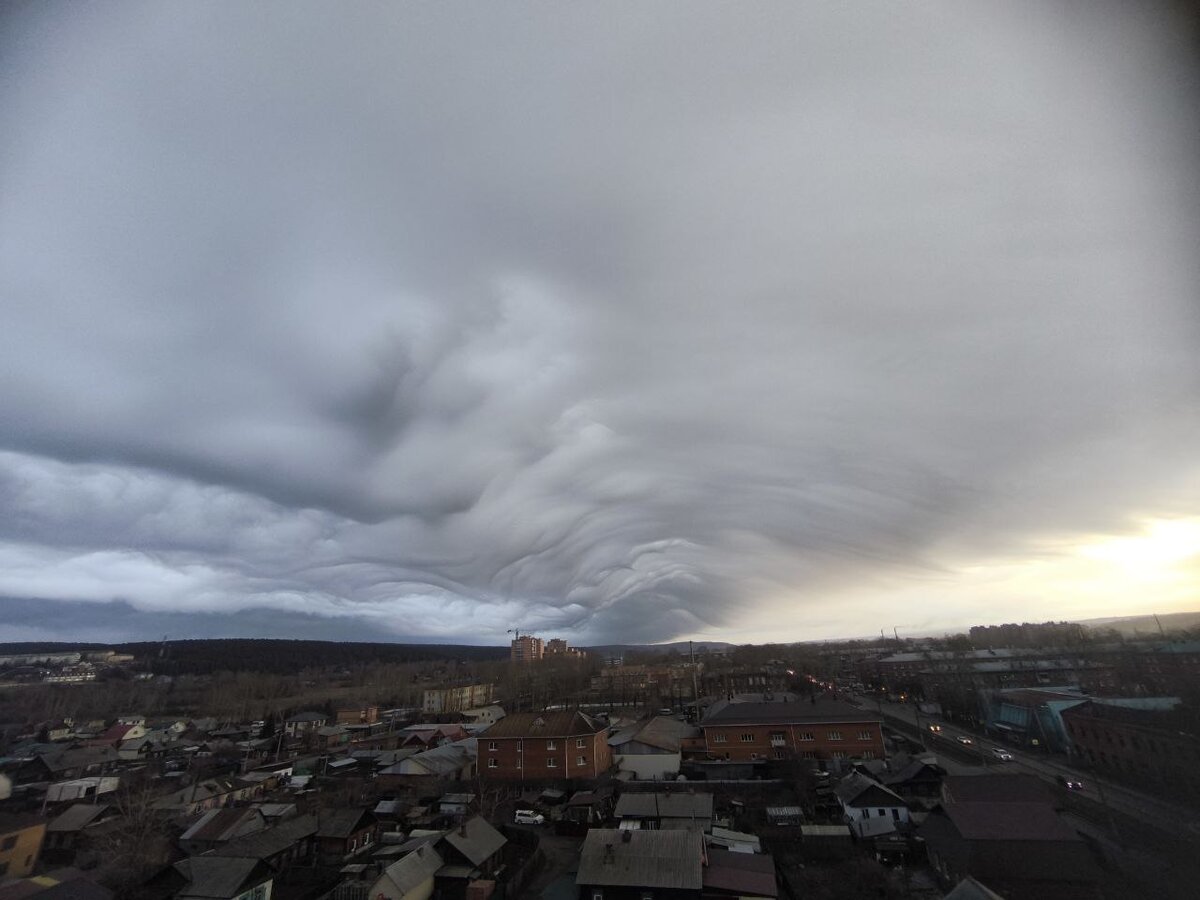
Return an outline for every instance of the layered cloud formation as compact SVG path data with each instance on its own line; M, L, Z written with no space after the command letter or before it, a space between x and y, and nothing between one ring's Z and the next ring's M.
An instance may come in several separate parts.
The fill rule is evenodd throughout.
M513 626L597 642L726 634L790 639L1025 615L1113 614L1118 598L1037 567L1077 564L1080 546L1200 512L1200 360L1194 30L1163 7L1029 3L996 8L792 5L294 4L31 4L9 11L0 34L0 518L0 607L14 637L114 637L178 622L180 632L305 634L327 621L331 634L494 642ZM1177 587L1127 603L1185 606L1198 598ZM1042 576L1015 580L985 573L1032 565Z

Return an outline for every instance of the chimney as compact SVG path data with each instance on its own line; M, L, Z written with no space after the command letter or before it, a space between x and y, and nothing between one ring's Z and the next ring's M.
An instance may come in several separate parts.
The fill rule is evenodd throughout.
M621 832L622 838L622 843L631 843L632 831L626 830Z
M605 844L604 863L607 864L611 864L615 862L614 845L610 843Z

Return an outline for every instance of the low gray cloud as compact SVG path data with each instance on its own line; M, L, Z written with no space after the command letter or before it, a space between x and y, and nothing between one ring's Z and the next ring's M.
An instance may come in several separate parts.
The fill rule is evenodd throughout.
M836 597L865 584L945 580L965 566L1028 552L1038 538L1125 532L1139 519L1200 514L1196 138L1194 26L1153 5L1016 4L1004 8L661 4L586 9L553 5L46 5L12 7L0 32L0 300L0 596L86 602L124 628L157 631L162 616L207 622L196 633L249 633L268 615L281 635L310 634L311 620L337 622L337 633L492 642L516 625L591 641L664 639L777 620L780 638L871 631L890 594L831 616ZM48 614L43 630L71 636L73 625ZM1004 599L962 597L964 611Z

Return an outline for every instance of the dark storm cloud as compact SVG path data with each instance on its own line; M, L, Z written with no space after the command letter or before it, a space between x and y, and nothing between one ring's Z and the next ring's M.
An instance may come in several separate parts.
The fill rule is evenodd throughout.
M553 6L261 4L244 7L24 5L0 28L0 301L0 594L82 601L213 623L269 613L284 634L317 616L377 632L492 641L513 625L594 640L668 638L772 617L797 638L810 617L858 633L852 614L829 620L828 597L877 577L939 578L991 555L1017 555L1036 537L1122 531L1137 517L1197 514L1196 214L1194 81L1185 33L1159 8L1027 4L998 9L637 4L603 11Z

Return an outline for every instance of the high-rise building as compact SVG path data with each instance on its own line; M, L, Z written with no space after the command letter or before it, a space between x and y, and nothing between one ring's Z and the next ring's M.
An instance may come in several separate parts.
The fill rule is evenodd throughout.
M511 642L510 658L511 662L530 662L541 659L544 654L544 647L542 639L529 635L520 635Z

